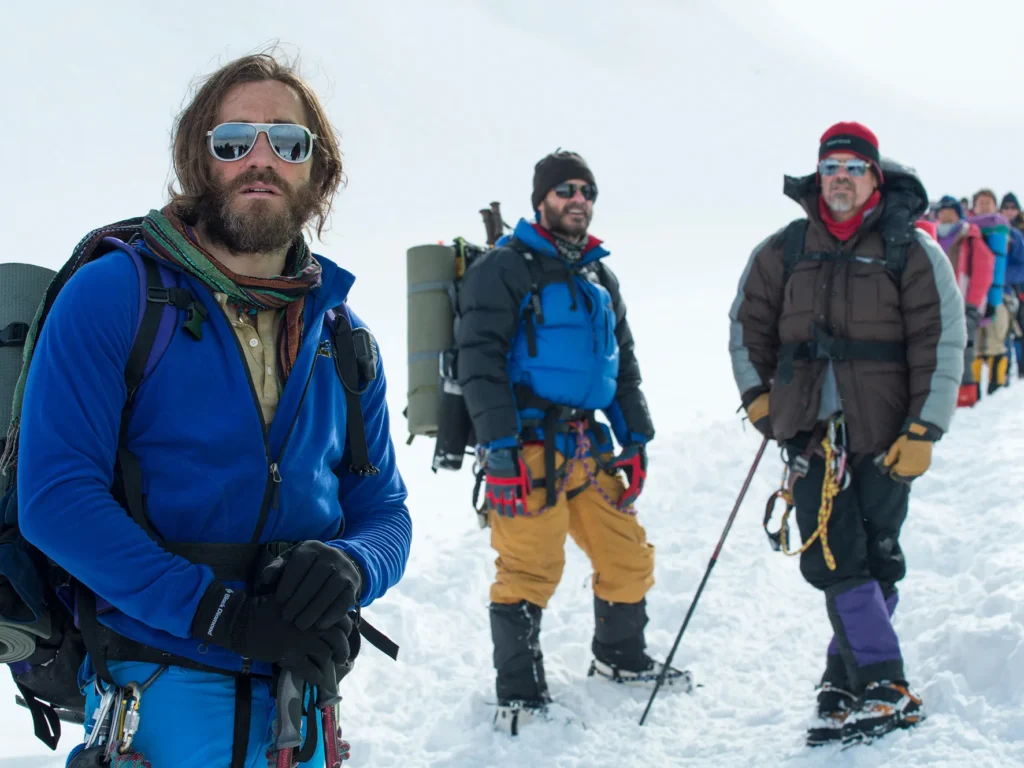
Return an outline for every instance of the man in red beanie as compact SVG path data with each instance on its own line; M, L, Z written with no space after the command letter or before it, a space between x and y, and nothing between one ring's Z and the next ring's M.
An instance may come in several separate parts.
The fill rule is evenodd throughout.
M820 138L818 172L801 178L786 177L784 190L807 214L758 245L749 259L731 310L730 350L736 382L751 423L766 436L778 440L787 457L788 475L783 491L794 508L804 546L797 551L804 579L824 593L833 632L817 700L817 719L808 732L808 744L866 741L923 719L922 701L910 691L891 617L906 567L898 536L907 513L911 483L929 468L933 444L948 430L956 405L966 339L964 307L949 260L933 238L914 226L929 204L926 191L912 170L880 158L876 135L859 123L838 123Z

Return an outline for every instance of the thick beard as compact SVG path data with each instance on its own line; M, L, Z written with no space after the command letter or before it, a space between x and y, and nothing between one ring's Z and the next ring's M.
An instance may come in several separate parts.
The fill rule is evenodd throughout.
M315 211L316 201L309 182L295 190L275 172L269 169L254 170L237 177L230 185L221 185L214 180L209 190L197 203L196 211L207 236L215 243L222 245L234 254L256 254L271 253L288 247L300 236L302 229ZM285 205L279 207L269 200L240 201L237 207L232 205L234 194L237 190L260 182L275 185L280 191Z
M590 222L590 217L584 212L585 219L582 225L571 225L567 223L568 215L564 213L560 214L556 209L545 200L543 204L544 221L548 222L550 232L570 240L579 240L585 236Z

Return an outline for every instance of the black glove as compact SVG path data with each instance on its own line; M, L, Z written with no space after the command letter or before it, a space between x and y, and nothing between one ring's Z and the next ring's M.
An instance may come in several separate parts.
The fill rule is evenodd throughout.
M314 685L325 686L335 677L334 665L347 661L350 652L346 631L339 624L323 631L299 630L282 616L280 604L273 595L252 595L228 589L220 582L213 582L201 600L192 622L192 637L208 641L233 651L246 658L275 664Z
M647 468L647 458L645 445L640 443L634 443L625 447L613 462L613 468L624 470L627 481L627 488L619 501L619 509L625 509L632 505L641 494L646 480Z
M987 303L983 318L988 319L994 318L997 309L996 306L991 303Z
M275 596L282 608L282 616L300 630L307 630L315 626L319 631L340 623L355 607L362 591L363 577L358 565L341 550L319 541L303 541L270 563L257 579L260 590L276 583Z
M487 454L485 466L486 491L485 495L488 508L494 510L498 515L509 517L526 515L526 500L532 490L532 480L528 468L516 449L508 448L490 450Z

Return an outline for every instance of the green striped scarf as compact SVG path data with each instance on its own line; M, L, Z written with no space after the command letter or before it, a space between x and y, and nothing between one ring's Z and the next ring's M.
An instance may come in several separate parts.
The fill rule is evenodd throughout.
M303 238L297 239L289 262L294 265L293 275L262 278L239 275L231 271L197 243L184 223L166 208L162 211L153 210L143 219L142 230L146 244L157 256L176 264L208 286L212 291L226 294L229 301L253 312L268 309L285 309L285 315L279 342L279 357L284 378L289 376L298 354L303 332L303 319L305 298L309 291L321 285L322 269L310 251Z

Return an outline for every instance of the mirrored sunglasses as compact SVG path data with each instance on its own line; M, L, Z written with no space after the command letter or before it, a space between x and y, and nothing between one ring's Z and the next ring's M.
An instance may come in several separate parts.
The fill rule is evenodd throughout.
M319 138L304 126L296 124L278 123L272 124L229 122L219 125L207 132L209 152L218 160L230 162L244 158L254 147L260 133L265 133L273 150L277 156L286 162L299 164L308 161L312 154L314 139Z
M870 163L861 159L855 158L842 161L830 158L819 161L818 167L819 173L824 177L830 177L835 175L839 172L840 168L845 168L846 172L852 177L863 177L866 173Z

